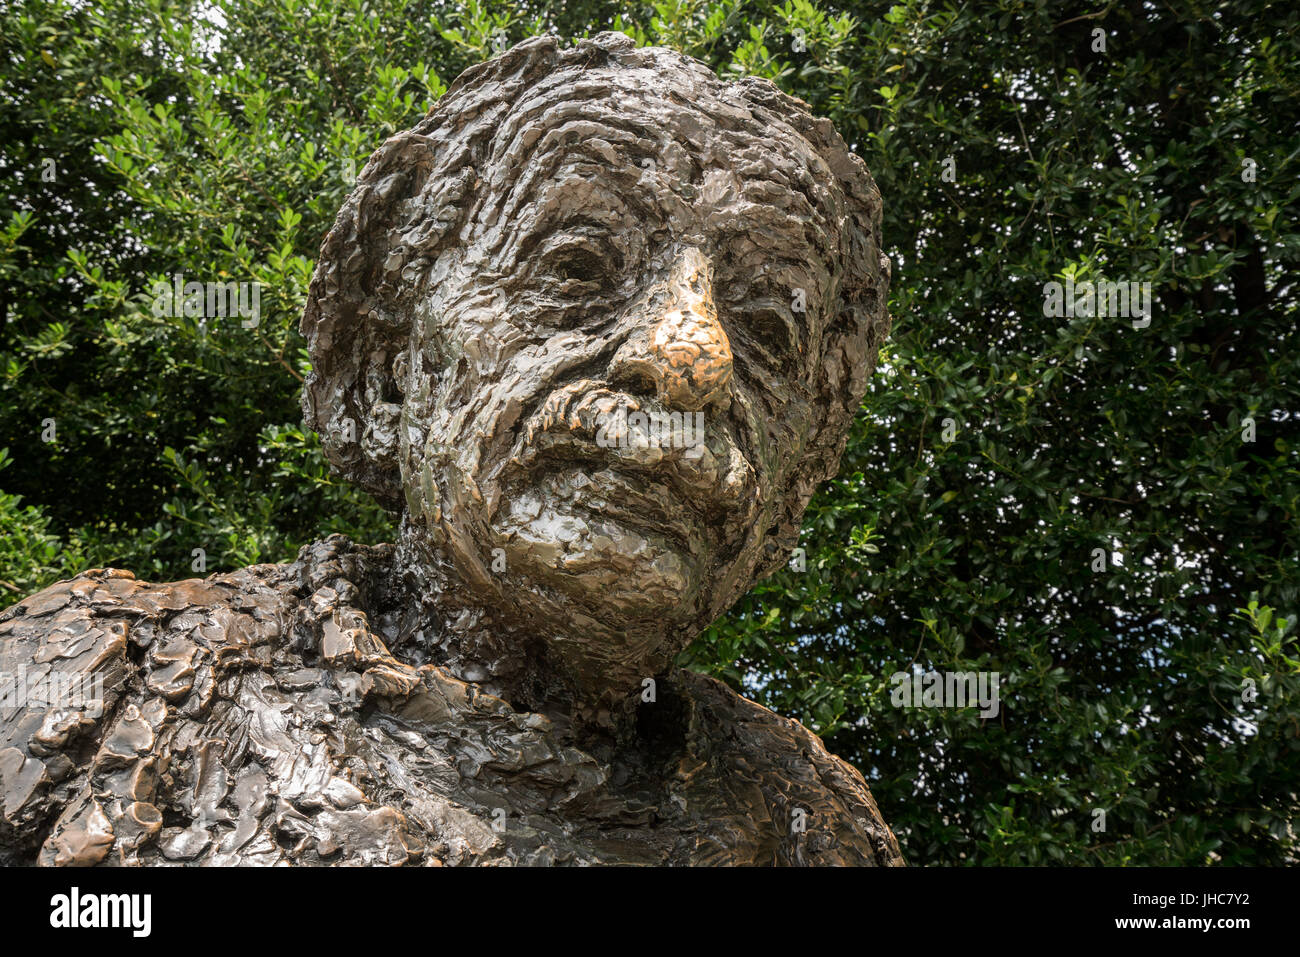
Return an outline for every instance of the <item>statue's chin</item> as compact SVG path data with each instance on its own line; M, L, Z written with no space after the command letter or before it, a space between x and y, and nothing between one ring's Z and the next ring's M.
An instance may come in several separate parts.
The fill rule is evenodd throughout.
M673 501L668 489L606 472L594 473L576 467L552 471L530 487L512 493L496 530L510 573L561 592L587 607L607 608L611 617L605 624L652 615L673 617L694 593L708 549L704 534L690 522L690 510Z

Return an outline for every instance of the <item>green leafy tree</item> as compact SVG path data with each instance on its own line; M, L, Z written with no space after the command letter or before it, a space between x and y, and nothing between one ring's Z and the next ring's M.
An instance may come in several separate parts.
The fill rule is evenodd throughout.
M773 575L705 634L682 660L807 723L864 771L913 864L1275 864L1295 861L1300 782L1300 664L1297 660L1297 257L1300 253L1300 10L1262 0L1168 8L1121 1L1084 8L1045 0L831 4L794 0L449 3L402 0L29 1L0 10L0 438L0 592L13 598L91 565L120 565L161 580L193 575L192 549L204 548L210 570L291 558L299 545L334 530L375 542L392 536L391 519L361 493L332 480L296 406L307 361L296 326L318 245L362 164L383 138L416 122L462 69L538 32L577 36L611 28L701 57L722 75L765 75L833 120L875 174L884 198L895 326L836 479L813 501L804 524L803 568ZM156 292L176 281L260 283L258 322L158 315ZM895 706L895 675L934 672L998 673L999 710ZM1048 282L1150 282L1150 319L1047 314Z

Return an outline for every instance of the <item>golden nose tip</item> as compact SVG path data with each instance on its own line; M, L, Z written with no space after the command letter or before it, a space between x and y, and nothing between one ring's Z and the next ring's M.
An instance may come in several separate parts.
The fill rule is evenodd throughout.
M733 361L730 343L710 304L693 303L685 310L675 310L664 315L656 326L651 345L651 351L660 372L656 383L662 399L671 406L686 411L695 411L712 402L726 387L732 375Z

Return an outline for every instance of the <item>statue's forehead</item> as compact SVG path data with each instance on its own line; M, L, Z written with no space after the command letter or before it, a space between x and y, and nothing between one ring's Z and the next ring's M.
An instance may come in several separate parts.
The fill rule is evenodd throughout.
M484 188L470 217L470 240L508 265L530 234L551 230L576 220L613 229L667 227L682 238L706 244L760 228L774 249L805 250L810 257L826 254L825 242L837 205L832 195L833 176L813 147L786 126L759 121L749 109L717 94L721 81L705 84L697 74L649 70L619 70L549 78L527 91L500 119L479 169Z

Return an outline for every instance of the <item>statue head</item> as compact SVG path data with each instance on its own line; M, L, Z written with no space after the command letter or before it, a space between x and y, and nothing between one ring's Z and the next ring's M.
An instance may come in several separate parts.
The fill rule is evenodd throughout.
M887 323L889 264L879 248L880 197L868 171L827 121L765 80L720 81L704 64L663 48L638 48L622 34L607 33L569 47L550 37L529 40L461 75L422 123L386 141L367 164L323 244L302 324L314 365L302 398L306 422L320 434L331 467L401 514L401 555L431 599L454 605L508 641L541 643L574 685L595 692L625 692L656 671L757 581L786 562L814 487L834 474Z

